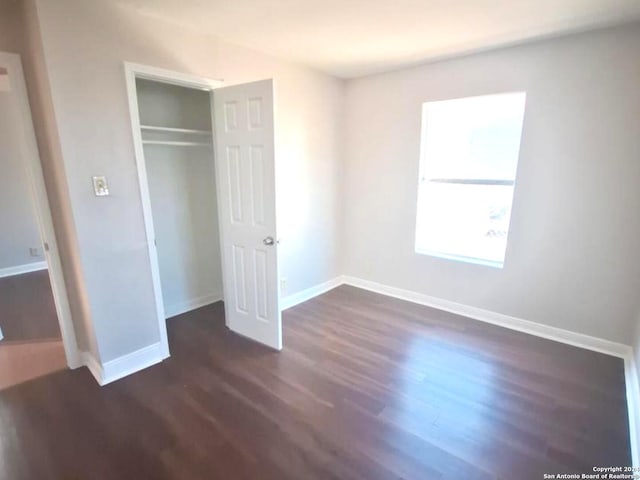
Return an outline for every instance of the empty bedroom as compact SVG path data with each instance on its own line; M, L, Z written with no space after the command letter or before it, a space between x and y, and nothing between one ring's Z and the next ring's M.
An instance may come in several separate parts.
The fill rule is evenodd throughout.
M640 479L640 3L636 0L283 1L155 0L0 0L0 479L392 479L441 480Z

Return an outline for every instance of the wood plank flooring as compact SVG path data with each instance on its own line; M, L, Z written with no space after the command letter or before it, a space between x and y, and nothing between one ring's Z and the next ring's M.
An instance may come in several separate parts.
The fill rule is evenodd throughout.
M284 351L276 353L233 334L225 328L221 302L168 321L172 357L161 364L100 389L86 369L58 373L0 392L0 479L418 479L423 480L542 479L544 473L590 472L593 465L630 465L623 364L621 360L344 286L284 312Z
M5 341L23 341L61 338L54 300L47 269L23 274L0 278L0 327L3 333Z

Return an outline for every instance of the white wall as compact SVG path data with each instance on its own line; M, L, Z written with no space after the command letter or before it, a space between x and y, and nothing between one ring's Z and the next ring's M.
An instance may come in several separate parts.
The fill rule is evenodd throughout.
M175 146L148 144L144 146L144 152L154 224L163 297L166 317L171 317L195 305L201 305L222 299L223 288L212 143L212 136L190 135L180 135L143 131L143 138L166 140L183 140L207 142L210 147L192 146ZM146 125L185 128L211 131L210 96L209 92L142 80L137 80L137 90L141 124Z
M31 264L45 261L27 172L27 160L21 150L22 120L20 109L21 100L12 86L11 70L8 74L9 80L0 86L0 155L0 276L3 269L10 269L14 267L25 267ZM30 248L36 248L38 253L35 257L30 254Z
M511 48L349 81L346 92L346 176L344 186L344 273L369 280L545 324L628 344L632 320L639 308L640 274L640 214L640 31L636 25ZM426 101L521 90L528 93L508 248L503 270L415 254L414 242L420 136L421 104Z
M137 180L123 69L125 60L223 80L227 84L275 77L276 91L277 204L279 221L281 275L288 279L288 293L294 293L330 279L341 273L338 262L340 158L339 141L341 130L343 82L322 74L273 59L267 56L119 8L114 3L95 0L60 0L55 2L36 0L46 66L60 142L71 210L68 220L73 221L77 237L79 260L73 271L83 284L82 321L91 325L95 331L96 346L88 346L103 363L159 341L148 255ZM97 198L92 192L91 175L107 175L112 196Z

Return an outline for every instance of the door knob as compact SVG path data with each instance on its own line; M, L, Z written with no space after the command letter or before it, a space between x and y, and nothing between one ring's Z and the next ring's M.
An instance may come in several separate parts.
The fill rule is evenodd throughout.
M273 237L269 236L263 239L263 244L269 246L274 245L274 241Z

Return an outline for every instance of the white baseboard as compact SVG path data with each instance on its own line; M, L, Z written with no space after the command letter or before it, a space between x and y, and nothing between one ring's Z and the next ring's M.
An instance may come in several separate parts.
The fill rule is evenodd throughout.
M446 300L419 293L349 276L342 276L342 283L385 295L434 308L473 319L559 342L622 358L627 358L631 351L631 347L623 344L539 323Z
M299 304L304 302L335 288L343 283L342 277L337 277L326 282L317 285L280 299L280 306L281 310L285 310Z
M633 353L625 359L625 377L627 405L629 422L630 440L632 459L632 463L635 468L640 468L640 382L638 376L635 359Z
M0 269L0 278L23 274L47 269L47 261L39 261L41 262L36 262L4 268Z
M171 305L165 308L165 315L167 319L187 312L210 304L224 299L222 292L214 292L214 293L192 299L187 301Z
M98 383L102 386L144 369L161 362L167 357L163 354L163 350L160 342L158 342L128 354L109 361L101 365L90 352L82 352L84 363L89 369Z
M104 385L103 379L104 377L102 366L100 364L90 352L84 351L80 353L82 364L87 367L99 385Z

